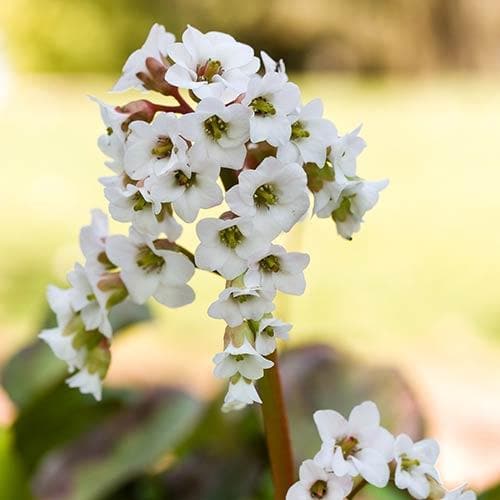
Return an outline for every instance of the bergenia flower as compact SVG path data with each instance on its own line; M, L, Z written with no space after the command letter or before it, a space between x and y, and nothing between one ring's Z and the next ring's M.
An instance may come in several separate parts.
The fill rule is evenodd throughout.
M159 65L164 65L166 60L168 51L175 41L175 36L165 30L165 27L154 23L142 47L131 54L127 60L122 70L123 74L112 89L117 92L130 89L147 90L144 80L149 76L148 59L153 59Z
M315 457L315 461L326 469L341 477L347 475L353 477L360 475L368 482L378 487L385 487L389 479L389 468L388 463L392 460L394 455L393 448L394 438L386 429L380 426L380 417L377 407L373 402L367 401L353 408L347 421L339 412L331 410L322 410L314 412L314 418L322 443L321 449Z
M232 36L218 32L209 32L204 34L189 25L182 36L182 43L176 43L169 47L168 55L175 62L168 70L165 77L168 83L181 88L191 89L198 98L216 97L227 103L232 101L245 91L250 75L255 74L259 68L259 60L254 55L253 49L247 45L237 42Z
M302 464L299 470L299 480L287 491L286 500L309 500L313 499L334 500L344 500L352 489L353 481L349 476L339 477L330 472L325 471L323 468L312 460L305 460Z
M252 218L257 231L271 240L281 232L288 232L300 219L307 211L309 207L309 198L306 187L307 179L304 170L296 163L283 163L274 157L268 157L262 161L255 170L245 170L238 176L238 184L232 187L226 194L226 200L232 211L238 215Z
M434 439L425 439L414 443L409 436L405 434L401 434L396 439L394 445L394 453L396 462L395 479L395 483L398 488L407 490L414 499L421 500L427 499L430 493L429 476L439 481L439 476L435 466L439 453L439 445Z

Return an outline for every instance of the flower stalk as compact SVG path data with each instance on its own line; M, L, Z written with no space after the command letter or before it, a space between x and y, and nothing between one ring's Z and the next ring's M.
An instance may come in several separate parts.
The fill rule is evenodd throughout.
M288 418L284 400L277 351L275 351L267 357L274 363L273 367L265 371L265 375L260 381L259 385L262 402L262 411L266 436L266 440L274 487L274 495L276 500L283 500L289 488L295 481L295 468L290 438Z

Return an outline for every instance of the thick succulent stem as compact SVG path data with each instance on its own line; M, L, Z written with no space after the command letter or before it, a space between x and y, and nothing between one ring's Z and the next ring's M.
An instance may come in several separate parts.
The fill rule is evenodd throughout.
M285 406L279 368L277 351L267 357L274 362L274 366L266 371L260 382L260 393L263 401L262 408L266 437L268 451L271 468L275 494L275 500L284 500L289 487L295 482L295 466L292 452L287 413Z

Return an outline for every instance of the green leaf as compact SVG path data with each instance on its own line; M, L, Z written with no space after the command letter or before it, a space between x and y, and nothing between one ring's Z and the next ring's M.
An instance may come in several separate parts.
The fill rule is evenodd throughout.
M45 342L37 339L17 353L7 362L2 371L2 383L9 396L19 409L26 407L29 403L59 384L68 375L66 364L55 357ZM114 307L109 317L116 335L120 330L137 323L150 320L152 316L149 308L145 305L137 305L127 301ZM42 328L50 328L55 326L55 316L49 311L44 320Z
M29 491L27 479L21 463L14 448L12 436L10 431L4 428L0 428L0 499L30 500L32 498Z
M500 498L500 483L498 483L479 495L477 500L499 500Z
M171 391L152 394L97 425L66 447L51 454L45 458L38 470L35 482L38 487L36 493L41 500L53 500L59 497L67 500L96 500L104 498L122 485L134 478L144 474L162 458L175 459L174 450L179 443L198 421L200 406L195 400L180 392ZM54 462L60 465L56 470L53 466Z

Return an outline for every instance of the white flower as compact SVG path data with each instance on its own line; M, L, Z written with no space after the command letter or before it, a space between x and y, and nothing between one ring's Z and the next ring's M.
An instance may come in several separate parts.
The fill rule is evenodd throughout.
M98 274L106 271L110 269L110 265L105 255L105 241L108 235L108 221L107 216L100 210L94 208L91 212L91 224L83 227L80 231L79 241L82 252L86 259L85 267L90 269L93 273Z
M396 462L395 479L396 486L401 489L407 489L412 497L421 500L428 498L430 491L430 486L427 476L430 476L439 481L439 476L435 466L439 452L439 445L434 439L426 439L413 443L410 437L405 434L401 434L396 439L394 445L394 453Z
M330 217L331 213L338 205L343 189L349 184L349 180L345 176L340 168L331 167L327 164L322 168L331 168L331 171L334 181L324 181L321 190L313 192L314 196L314 200L313 213L322 218Z
M70 289L61 289L52 285L47 288L47 297L49 305L56 315L57 321L57 327L43 330L38 336L47 343L57 358L66 362L70 371L83 367L86 354L86 349L75 348L73 344L74 337L78 330L83 326L80 319L76 316L71 306L71 300L72 298Z
M347 495L351 492L353 483L351 478L347 476L342 477L338 477L333 474L326 471L312 460L305 460L302 464L299 470L299 481L290 487L286 496L286 500L309 500L319 498L326 500L344 500Z
M283 74L288 81L288 77L286 73L286 68L283 59L276 61L269 56L265 51L261 51L260 53L264 68L266 74L271 73L276 73Z
M164 231L170 241L175 241L179 237L182 231L182 227L175 220L169 212L168 205L155 202L151 197L141 180L136 184L124 175L101 178L100 181L105 187L104 192L105 196L109 202L109 211L114 220L121 222L131 222L135 229L154 238Z
M130 89L146 90L143 81L136 75L149 72L145 63L148 58L152 58L160 63L164 64L169 49L175 41L175 36L165 30L163 26L154 23L151 29L146 40L141 48L133 52L127 60L122 70L123 74L113 88L113 91L122 91Z
M279 338L284 340L288 339L288 333L291 329L292 325L281 321L278 319L271 317L263 317L259 322L257 330L255 333L256 337L255 342L255 347L258 352L263 355L266 356L272 353L276 348L276 339Z
M222 411L226 413L235 410L239 410L250 404L255 402L262 403L262 402L258 394L253 381L237 375L237 381L230 380L228 391L225 397L223 406L222 407Z
M322 118L323 112L323 103L318 99L312 101L303 107L298 114L289 116L291 127L291 135L289 141L278 147L277 157L285 162L291 162L304 163L311 162L320 165L324 165L326 158L326 154L327 148L337 136L337 132L335 126L329 121Z
M249 76L257 72L260 64L258 59L254 55L253 49L247 45L237 42L229 35L217 32L202 33L189 25L182 36L182 43L175 43L168 49L168 55L175 63L167 71L165 78L167 82L181 88L192 89L195 95L201 99L210 96L221 98L226 103L232 101L245 91Z
M145 181L145 185L150 194L152 200L159 203L172 202L173 208L179 217L186 222L193 222L198 215L200 208L208 208L216 206L222 203L223 199L222 191L218 185L217 180L220 170L219 166L209 159L201 157L196 151L190 150L189 159L189 164L183 163L178 163L165 173L158 176L154 175Z
M216 365L214 369L215 376L219 378L228 378L232 377L238 373L242 376L250 380L256 380L262 378L264 369L272 368L273 362L260 355L252 346L246 338L242 345L238 347L234 346L232 342L228 345L224 351L215 355L213 360Z
M145 178L154 173L159 175L167 171L180 161L186 161L187 143L179 136L179 120L175 113L158 112L150 123L143 121L134 121L129 125L130 133L127 139L124 156L124 167L125 171L131 179L140 180Z
M97 401L100 401L102 397L102 382L98 372L90 373L87 368L83 368L74 375L66 380L69 387L74 388L78 388L82 394L92 394Z
M197 248L195 254L196 266L202 269L219 272L224 278L231 280L242 274L247 268L247 261L248 257L263 247L267 246L269 241L256 234L251 220L247 218L236 218L227 220L208 218L200 221L197 225L196 229L200 244Z
M251 256L248 260L248 270L245 274L244 279L245 285L249 287L256 287L260 286L265 289L276 289L288 294L299 295L303 294L306 286L305 280L303 272L310 260L309 255L297 252L287 252L284 247L277 245L270 245L270 247L259 252Z
M291 132L291 124L286 115L293 112L299 105L300 99L300 90L295 84L288 82L286 76L280 73L267 73L263 77L255 76L250 81L242 103L253 111L250 120L250 138L253 143L265 141L274 146L282 145L289 140Z
M264 314L273 311L275 307L271 300L274 298L274 291L270 293L258 288L241 288L234 286L229 286L220 293L218 300L211 304L208 310L209 316L216 319L224 319L230 327L235 327L243 323L244 319L260 320Z
M342 171L345 176L352 177L356 175L356 159L366 146L366 142L358 135L361 129L361 125L353 131L341 137L336 137L331 144L331 148L328 157L334 166Z
M170 307L179 307L191 303L194 299L194 293L191 287L186 284L194 273L194 266L187 257L180 253L169 250L158 249L151 240L132 230L129 237L118 235L110 236L106 242L106 252L112 262L120 268L120 276L134 302L142 304L151 296L161 303Z
M380 416L376 405L369 401L354 407L347 420L337 412L332 410L321 410L315 412L314 419L322 441L322 446L315 458L316 462L328 470L339 476L349 475L353 477L359 474L368 482L378 487L385 487L389 479L389 468L388 463L393 459L393 446L394 438L388 431L380 426Z
M201 148L200 154L204 155L216 162L219 166L238 170L242 168L246 155L245 143L249 140L249 118L251 113L248 107L237 103L226 106L218 99L210 97L204 99L199 103L195 112L184 115L180 118L180 127L182 135L187 139L195 142L194 148Z
M443 498L443 500L476 500L477 496L472 490L467 489L467 485L462 485L464 486L459 487L454 490L447 492Z
M350 181L344 185L340 195L335 204L328 204L318 212L318 217L327 217L331 215L336 224L337 232L346 239L351 240L353 234L359 231L362 223L364 214L375 206L379 198L379 192L385 188L388 184L388 180L376 181L371 181L358 180L354 181Z
M246 170L240 173L237 185L233 186L226 194L226 200L232 211L238 215L251 217L257 231L271 239L277 236L282 231L288 232L299 219L306 213L309 206L309 198L307 190L307 179L304 170L296 163L283 164L280 160L273 157L268 157L262 161L255 170Z
M104 292L99 289L97 283L99 276L96 275L92 276L84 267L79 264L75 264L75 267L67 276L68 281L71 285L70 294L71 306L74 311L80 313L83 322L86 330L90 331L98 329L104 335L109 338L112 334L112 328L109 321L108 312L106 305L111 292Z
M98 139L98 146L103 153L111 159L104 163L113 171L118 174L123 171L123 163L126 135L121 126L129 116L129 115L118 110L116 106L110 105L92 96L89 98L99 105L101 117L106 128L106 134L101 135Z

